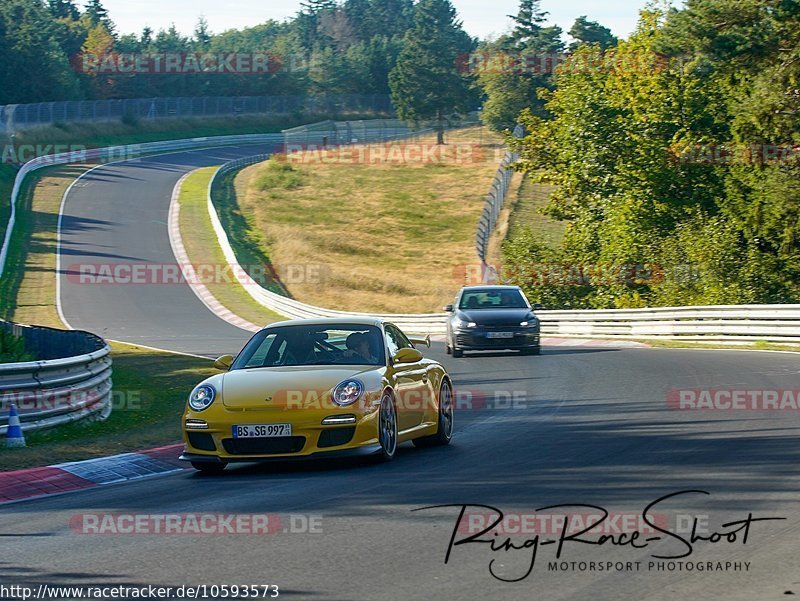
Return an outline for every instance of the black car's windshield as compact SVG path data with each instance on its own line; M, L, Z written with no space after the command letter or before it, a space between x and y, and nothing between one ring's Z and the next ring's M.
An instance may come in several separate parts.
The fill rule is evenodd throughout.
M377 327L357 324L343 324L329 325L312 325L281 326L260 331L248 343L232 365L231 370L258 368L262 367L316 365L383 365L385 361L385 354L380 331Z
M502 309L523 309L529 307L519 290L509 289L477 289L463 292L458 309L465 310Z

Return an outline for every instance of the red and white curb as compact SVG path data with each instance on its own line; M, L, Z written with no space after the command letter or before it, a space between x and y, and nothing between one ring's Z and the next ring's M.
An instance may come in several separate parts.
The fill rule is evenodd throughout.
M259 331L261 327L235 314L224 306L217 300L206 286L199 281L182 240L179 218L180 211L179 196L185 179L194 172L189 172L180 179L173 190L168 215L168 237L175 257L183 272L184 278L193 292L210 311L225 321L246 331L255 332Z
M142 451L36 468L0 473L0 504L44 497L111 484L136 480L176 472L187 469L187 465L177 459L183 448L182 443Z

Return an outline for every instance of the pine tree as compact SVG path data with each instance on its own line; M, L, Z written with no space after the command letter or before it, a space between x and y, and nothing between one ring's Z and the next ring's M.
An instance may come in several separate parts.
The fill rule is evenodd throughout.
M335 0L303 0L301 3L301 12L311 15L317 15L325 11L330 11L337 8L337 4Z
M79 10L71 0L48 0L48 8L52 16L57 19L63 19L76 20L79 18L80 14Z
M113 26L111 23L107 9L102 4L102 0L88 0L85 7L84 13L87 17L92 27L96 26L101 23L103 23L109 31L113 33Z
M210 32L208 23L204 16L200 16L194 30L194 39L200 49L204 50L208 48L212 36Z
M414 26L406 35L403 48L394 67L389 76L391 95L399 116L404 119L420 120L436 118L438 125L438 143L443 144L443 121L445 113L457 110L466 106L470 98L467 79L458 70L459 54L471 51L472 41L463 30L460 23L456 18L456 10L448 0L420 0L415 9Z
M576 40L570 46L570 50L574 51L583 44L594 44L599 45L601 49L605 50L616 45L618 40L612 33L610 29L597 22L589 21L586 16L579 16L567 34Z

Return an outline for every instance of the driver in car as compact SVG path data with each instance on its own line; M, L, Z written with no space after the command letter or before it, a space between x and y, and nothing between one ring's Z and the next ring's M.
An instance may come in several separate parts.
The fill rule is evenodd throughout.
M369 334L356 332L348 336L345 343L348 350L344 354L345 357L362 359L369 364L375 364L378 358L372 353Z

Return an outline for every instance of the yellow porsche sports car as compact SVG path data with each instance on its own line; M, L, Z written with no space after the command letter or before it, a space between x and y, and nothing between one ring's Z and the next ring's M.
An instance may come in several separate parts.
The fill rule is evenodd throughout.
M431 346L429 339L409 338L397 326L377 318L290 320L273 324L255 334L235 359L229 355L218 358L214 366L225 371L200 383L190 394L183 420L184 453L180 457L202 472L220 473L229 462L361 454L371 454L384 461L393 459L398 444L410 440L417 446L448 445L453 433L453 384L443 365L424 357L414 344Z

